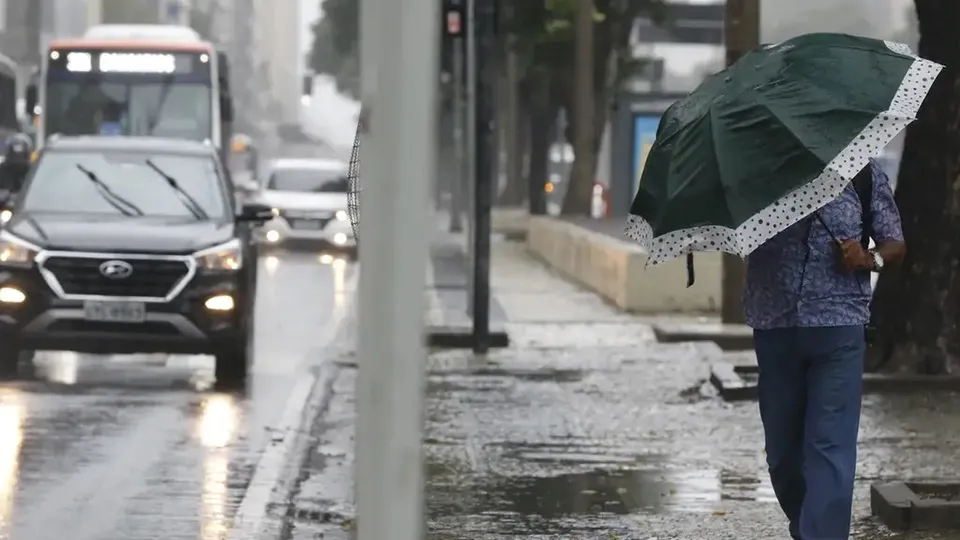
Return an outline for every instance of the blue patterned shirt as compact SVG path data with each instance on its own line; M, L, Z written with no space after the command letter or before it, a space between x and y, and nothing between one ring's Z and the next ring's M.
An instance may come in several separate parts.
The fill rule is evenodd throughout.
M755 329L794 327L823 327L865 324L869 319L869 306L872 293L869 273L846 274L840 270L835 242L823 224L811 215L779 233L747 256L747 273L744 297L744 307L747 324ZM876 243L903 239L899 214L887 176L876 161L871 160L870 165L873 178L872 209L873 215L872 236ZM851 182L839 196L821 209L820 214L829 229L841 240L861 238L862 222L861 206L856 191Z

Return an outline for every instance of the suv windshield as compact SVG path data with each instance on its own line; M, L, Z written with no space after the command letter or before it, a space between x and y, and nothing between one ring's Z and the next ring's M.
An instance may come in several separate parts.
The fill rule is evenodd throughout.
M345 171L320 169L282 169L274 171L270 176L267 185L268 190L295 192L330 193L348 193L348 181Z
M209 157L122 151L97 152L53 151L43 155L25 189L24 197L18 207L26 211L38 212L134 215L196 219L198 207L210 219L223 219L227 211L222 182L213 159ZM151 163L176 180L176 184L197 205L191 210L192 204L184 204L184 196L152 167Z

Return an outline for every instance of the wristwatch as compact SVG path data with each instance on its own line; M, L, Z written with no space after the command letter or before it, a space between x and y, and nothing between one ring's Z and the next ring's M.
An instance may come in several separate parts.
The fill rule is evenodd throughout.
M882 269L884 265L884 261L880 253L876 250L872 250L874 249L868 251L872 259L873 263L873 270L878 272Z

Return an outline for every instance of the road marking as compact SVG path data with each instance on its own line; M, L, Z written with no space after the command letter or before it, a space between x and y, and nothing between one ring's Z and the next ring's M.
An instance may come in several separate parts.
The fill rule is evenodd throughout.
M238 507L229 536L229 540L250 540L259 538L267 525L268 507L274 492L283 479L283 474L289 470L288 463L301 438L309 435L309 424L314 420L311 413L323 400L326 387L321 377L307 371L293 389L285 405L279 424L274 432L283 436L279 441L270 441L258 461L249 485ZM321 349L331 344L338 335L352 308L360 269L354 268L344 287L346 294L343 302L336 303L328 323L321 334L317 346ZM299 469L300 464L297 460L289 466Z

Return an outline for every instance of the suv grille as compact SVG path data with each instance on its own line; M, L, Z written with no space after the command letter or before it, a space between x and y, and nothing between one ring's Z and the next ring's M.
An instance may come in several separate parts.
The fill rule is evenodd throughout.
M101 258L58 256L50 256L43 264L44 268L54 276L65 294L70 295L89 295L106 296L164 298L189 272L188 263L182 260L124 259L119 257ZM110 279L100 273L100 266L104 261L121 260L131 265L133 270L129 277L122 279Z

